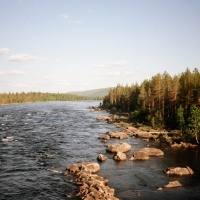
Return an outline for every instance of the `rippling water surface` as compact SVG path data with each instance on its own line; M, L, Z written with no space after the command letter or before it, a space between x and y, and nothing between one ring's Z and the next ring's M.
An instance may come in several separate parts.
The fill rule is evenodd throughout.
M147 146L159 148L164 151L165 155L161 158L152 157L147 161L136 161L116 162L112 159L113 155L106 152L106 145L115 142L119 142L119 140L111 140L105 144L98 140L98 136L103 135L109 130L117 130L114 125L107 124L105 121L97 121L96 117L100 115L109 115L105 112L89 112L88 106L98 106L99 101L90 101L86 102L53 102L0 106L0 139L10 136L9 141L4 140L0 142L0 200L22 200L57 199L62 200L71 199L75 199L75 194L76 186L72 182L72 177L68 176L64 176L61 172L68 166L74 163L85 161L96 161L98 154L103 153L109 159L102 163L99 175L109 180L109 186L115 189L115 193L117 197L124 200L139 199L200 199L200 149L172 149L167 145L154 142L147 142L136 139L129 138L122 141L132 144L132 150L127 153L128 158L132 156L134 150ZM176 166L190 166L195 172L194 176L184 177L168 177L162 171L168 167L173 167ZM172 189L164 189L161 191L156 191L157 187L162 187L170 181L178 180L184 187Z

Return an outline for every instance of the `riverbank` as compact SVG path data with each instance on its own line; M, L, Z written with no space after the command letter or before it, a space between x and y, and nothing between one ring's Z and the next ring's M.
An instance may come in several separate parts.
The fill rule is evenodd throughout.
M130 115L127 113L120 113L115 111L115 112L108 110L103 109L100 107L98 107L97 110L107 111L110 115L110 117L106 116L99 116L99 119L106 120L108 123L113 124L118 128L121 128L121 130L126 132L131 130L129 129L134 129L135 134L132 135L140 138L146 141L151 140L157 141L168 144L172 147L183 147L185 148L190 147L194 148L200 146L195 142L190 142L193 140L187 141L186 140L184 136L183 136L179 130L172 130L168 131L164 129L154 129L153 127L144 125L140 123L135 124L130 121L128 116Z

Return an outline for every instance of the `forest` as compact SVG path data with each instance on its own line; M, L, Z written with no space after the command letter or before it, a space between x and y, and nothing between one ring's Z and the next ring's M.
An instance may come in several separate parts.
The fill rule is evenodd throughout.
M71 94L57 93L48 93L34 92L30 92L26 93L23 92L19 93L1 93L0 96L0 105L7 104L16 103L35 102L54 101L73 101L92 100L100 100L103 98L93 97L94 98L84 96L80 96Z
M199 143L198 139L200 136L200 73L196 67L192 72L187 68L186 71L178 75L170 76L166 71L162 74L158 73L149 80L144 80L140 85L136 83L129 86L123 86L119 84L114 88L110 90L108 95L104 97L102 107L108 109L116 110L118 112L127 112L129 116L129 120L135 124L139 123L153 127L153 128L171 130L179 130L181 134L185 137L185 140L193 138Z

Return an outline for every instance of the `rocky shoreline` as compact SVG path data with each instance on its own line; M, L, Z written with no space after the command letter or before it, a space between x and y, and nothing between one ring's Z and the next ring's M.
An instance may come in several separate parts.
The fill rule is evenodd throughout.
M74 182L80 187L75 195L81 199L92 200L102 199L103 200L118 200L118 198L114 196L114 189L107 186L108 180L101 177L97 175L100 168L99 164L95 162L83 162L74 164L66 168L64 174L70 174L74 176ZM116 115L112 115L108 116L98 116L96 120L105 120L109 123L115 124L117 127L121 127L121 131L109 131L104 135L98 137L102 142L106 143L108 140L115 139L123 140L129 137L135 138L138 137L145 141L152 140L163 142L163 138L167 139L174 136L177 136L177 133L174 134L162 131L150 131L148 132L132 126L128 126L126 127L120 126L120 122L124 120L124 117L120 117ZM159 149L146 147L136 151L135 150L131 158L127 158L125 153L131 150L131 145L127 143L123 142L116 142L106 146L106 151L109 152L114 153L113 160L119 161L123 161L130 160L128 161L142 160L144 161L150 159L151 156L162 157L164 156L164 152ZM174 168L170 167L162 171L168 175L175 175L179 176L188 175L193 175L194 173L190 167L186 166L187 167L176 167ZM173 188L183 186L178 181L170 182L162 187L157 188L158 191L164 188ZM171 147L197 147L196 145L190 144L183 144L183 143L176 145L176 143L171 143ZM102 162L107 160L107 156L100 154L96 157L98 162ZM92 109L100 111L99 109ZM138 194L139 197L141 194Z

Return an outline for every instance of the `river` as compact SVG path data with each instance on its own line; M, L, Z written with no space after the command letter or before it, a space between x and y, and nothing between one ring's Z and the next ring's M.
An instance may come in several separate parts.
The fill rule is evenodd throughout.
M110 130L119 130L114 125L105 123L107 121L99 121L95 118L100 115L108 115L108 113L96 111L92 112L88 109L88 106L99 106L99 101L86 101L82 102L51 102L24 104L0 106L0 139L4 139L0 143L0 199L3 200L58 200L75 199L75 192L77 187L72 181L72 177L64 175L61 173L68 166L74 163L85 161L92 161L97 162L96 158L101 153L109 157L106 161L100 164L100 170L99 175L109 180L108 186L115 189L115 196L123 200L142 199L200 199L200 150L195 148L178 148L174 149L165 144L143 141L138 138L134 139L130 137L122 140L132 145L132 150L127 153L127 158L131 157L134 151L147 146L159 148L165 153L163 157L152 157L146 161L135 161L117 162L112 159L113 155L106 152L106 145L120 141L115 139L103 143L97 138ZM164 169L176 166L190 166L193 170L195 175L179 177L169 176L163 173ZM183 186L178 188L171 189L155 190L159 187L162 187L168 183L177 179ZM8 142L6 137L10 137Z

